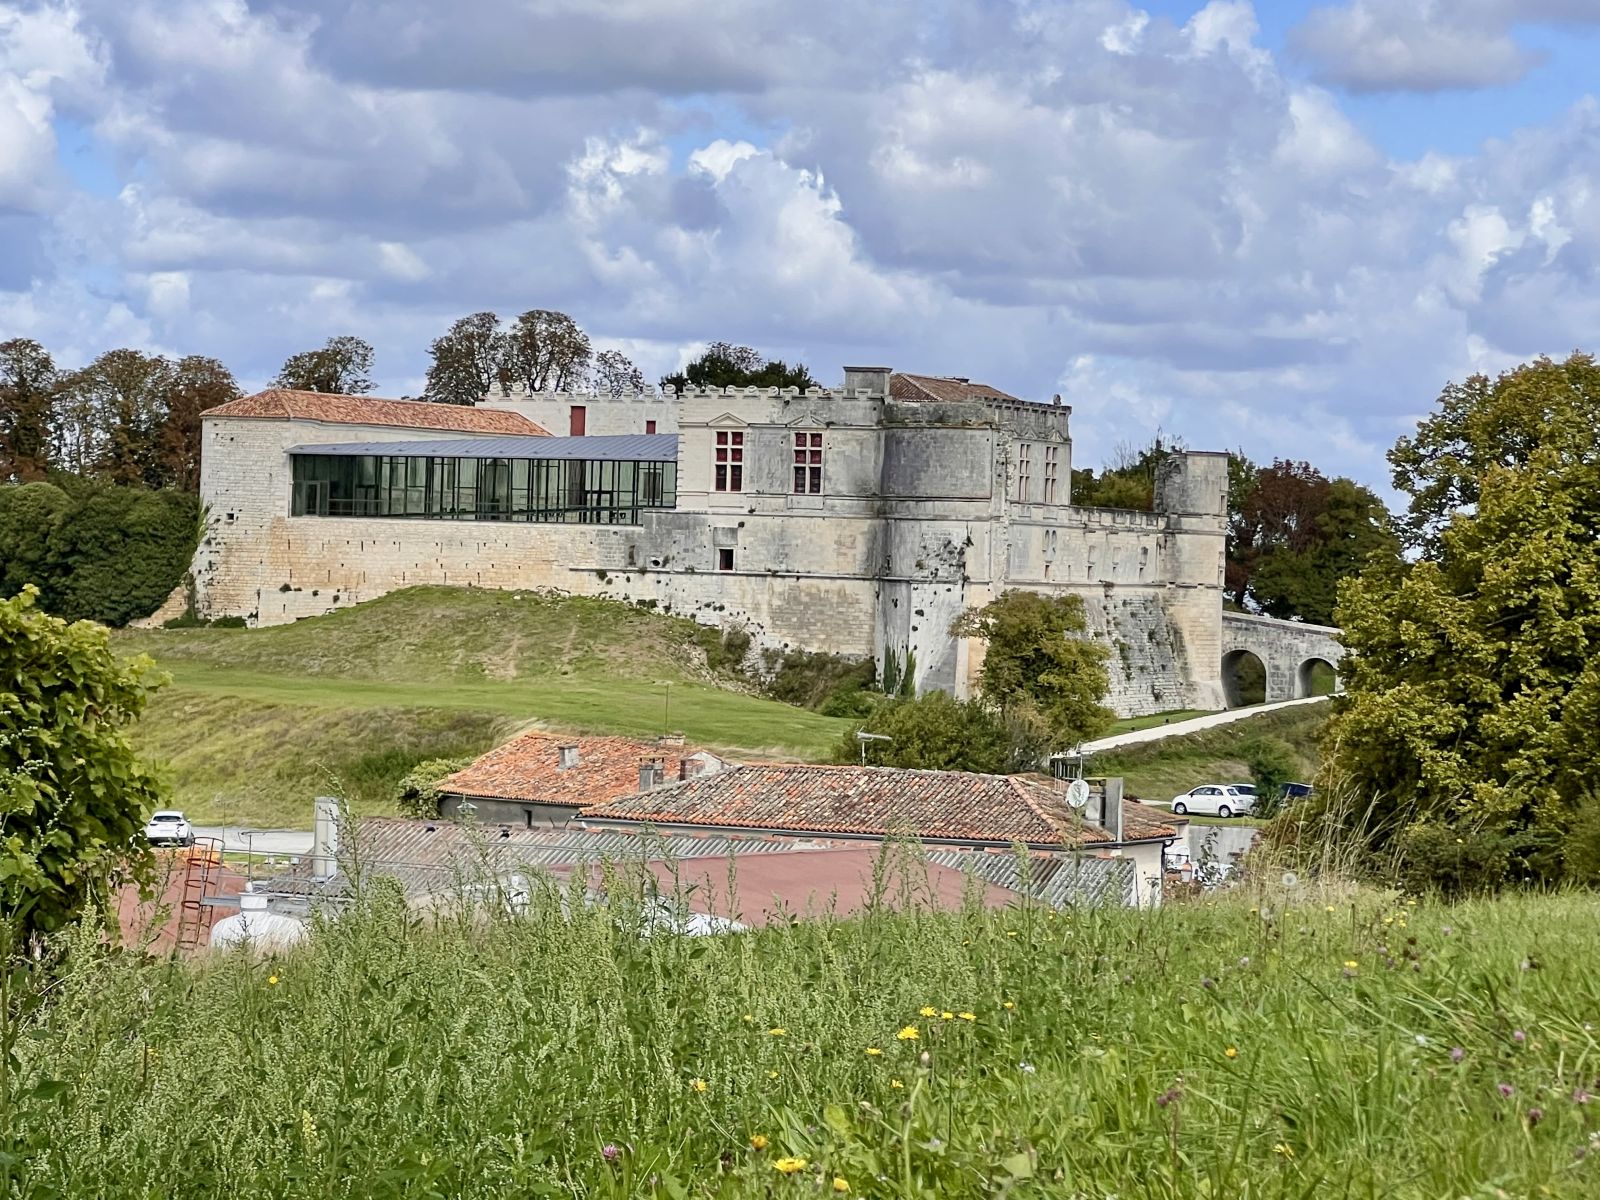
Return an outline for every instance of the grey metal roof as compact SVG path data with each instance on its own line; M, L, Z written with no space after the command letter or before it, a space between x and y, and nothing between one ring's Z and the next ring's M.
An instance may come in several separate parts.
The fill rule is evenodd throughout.
M1108 858L1086 853L1059 857L1032 855L1026 858L1026 880L1023 865L1015 854L986 853L958 850L930 850L926 858L935 865L956 869L1008 890L1031 896L1056 908L1109 904L1125 906L1132 903L1136 866L1131 858Z
M288 453L345 456L391 455L403 456L621 461L676 462L678 454L678 434L632 434L576 437L526 437L510 436L443 438L420 440L303 444L291 448Z

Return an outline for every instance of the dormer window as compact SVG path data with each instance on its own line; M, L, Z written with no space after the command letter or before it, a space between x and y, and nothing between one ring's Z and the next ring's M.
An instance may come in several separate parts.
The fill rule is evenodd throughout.
M822 494L823 432L797 432L793 434L793 494Z
M742 492L742 476L744 433L740 431L716 431L715 438L714 488L718 492Z

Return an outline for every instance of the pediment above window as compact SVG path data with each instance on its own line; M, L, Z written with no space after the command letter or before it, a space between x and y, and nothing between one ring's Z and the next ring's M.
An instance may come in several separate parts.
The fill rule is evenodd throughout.
M734 428L743 429L747 428L749 423L730 412L725 412L716 417L709 419L706 423L709 427L718 428Z

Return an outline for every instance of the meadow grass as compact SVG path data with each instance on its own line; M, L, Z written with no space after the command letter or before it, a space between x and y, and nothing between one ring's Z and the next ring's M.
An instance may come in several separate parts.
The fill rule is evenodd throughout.
M381 886L298 950L265 962L238 955L185 964L99 951L83 936L40 1004L17 1003L25 975L13 974L0 1165L5 1194L49 1196L742 1197L1309 1197L1595 1196L1600 1003L1593 896L1561 895L1442 905L1272 883L1228 897L1156 910L889 912L718 937L637 936L628 900L597 908L545 887L520 917L464 915L431 927Z
M197 822L300 827L308 824L311 798L337 778L357 815L392 811L393 786L419 760L477 755L524 727L650 737L671 728L701 745L754 758L826 758L849 723L761 698L744 682L708 670L695 623L611 600L451 588L415 588L320 617L263 629L126 630L115 634L120 652L149 654L171 678L131 734L137 748L166 775L175 803Z

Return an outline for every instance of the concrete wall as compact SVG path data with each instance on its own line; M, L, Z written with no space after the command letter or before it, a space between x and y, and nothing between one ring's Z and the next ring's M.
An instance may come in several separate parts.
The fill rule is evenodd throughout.
M418 584L553 589L641 602L712 625L743 627L760 648L821 650L913 664L916 688L970 693L982 662L982 646L948 635L955 617L1013 587L1080 595L1095 633L1111 646L1112 706L1125 715L1183 707L1222 707L1220 627L1226 455L1175 455L1158 483L1158 512L1082 509L1069 505L1071 454L1067 407L1006 402L949 404L892 401L869 371L851 391L693 391L672 399L509 395L489 400L565 434L564 405L585 400L589 434L638 432L647 418L680 436L677 510L646 514L637 527L398 519L290 517L290 446L320 442L415 439L417 430L239 418L204 420L201 491L213 520L195 561L197 600L202 615L241 614L257 624L283 623ZM801 431L823 437L823 493L793 492L793 436ZM744 487L736 492L715 489L716 436L736 430L744 438ZM1056 488L1046 500L1044 448L1054 449ZM721 570L723 549L733 550L733 569Z

